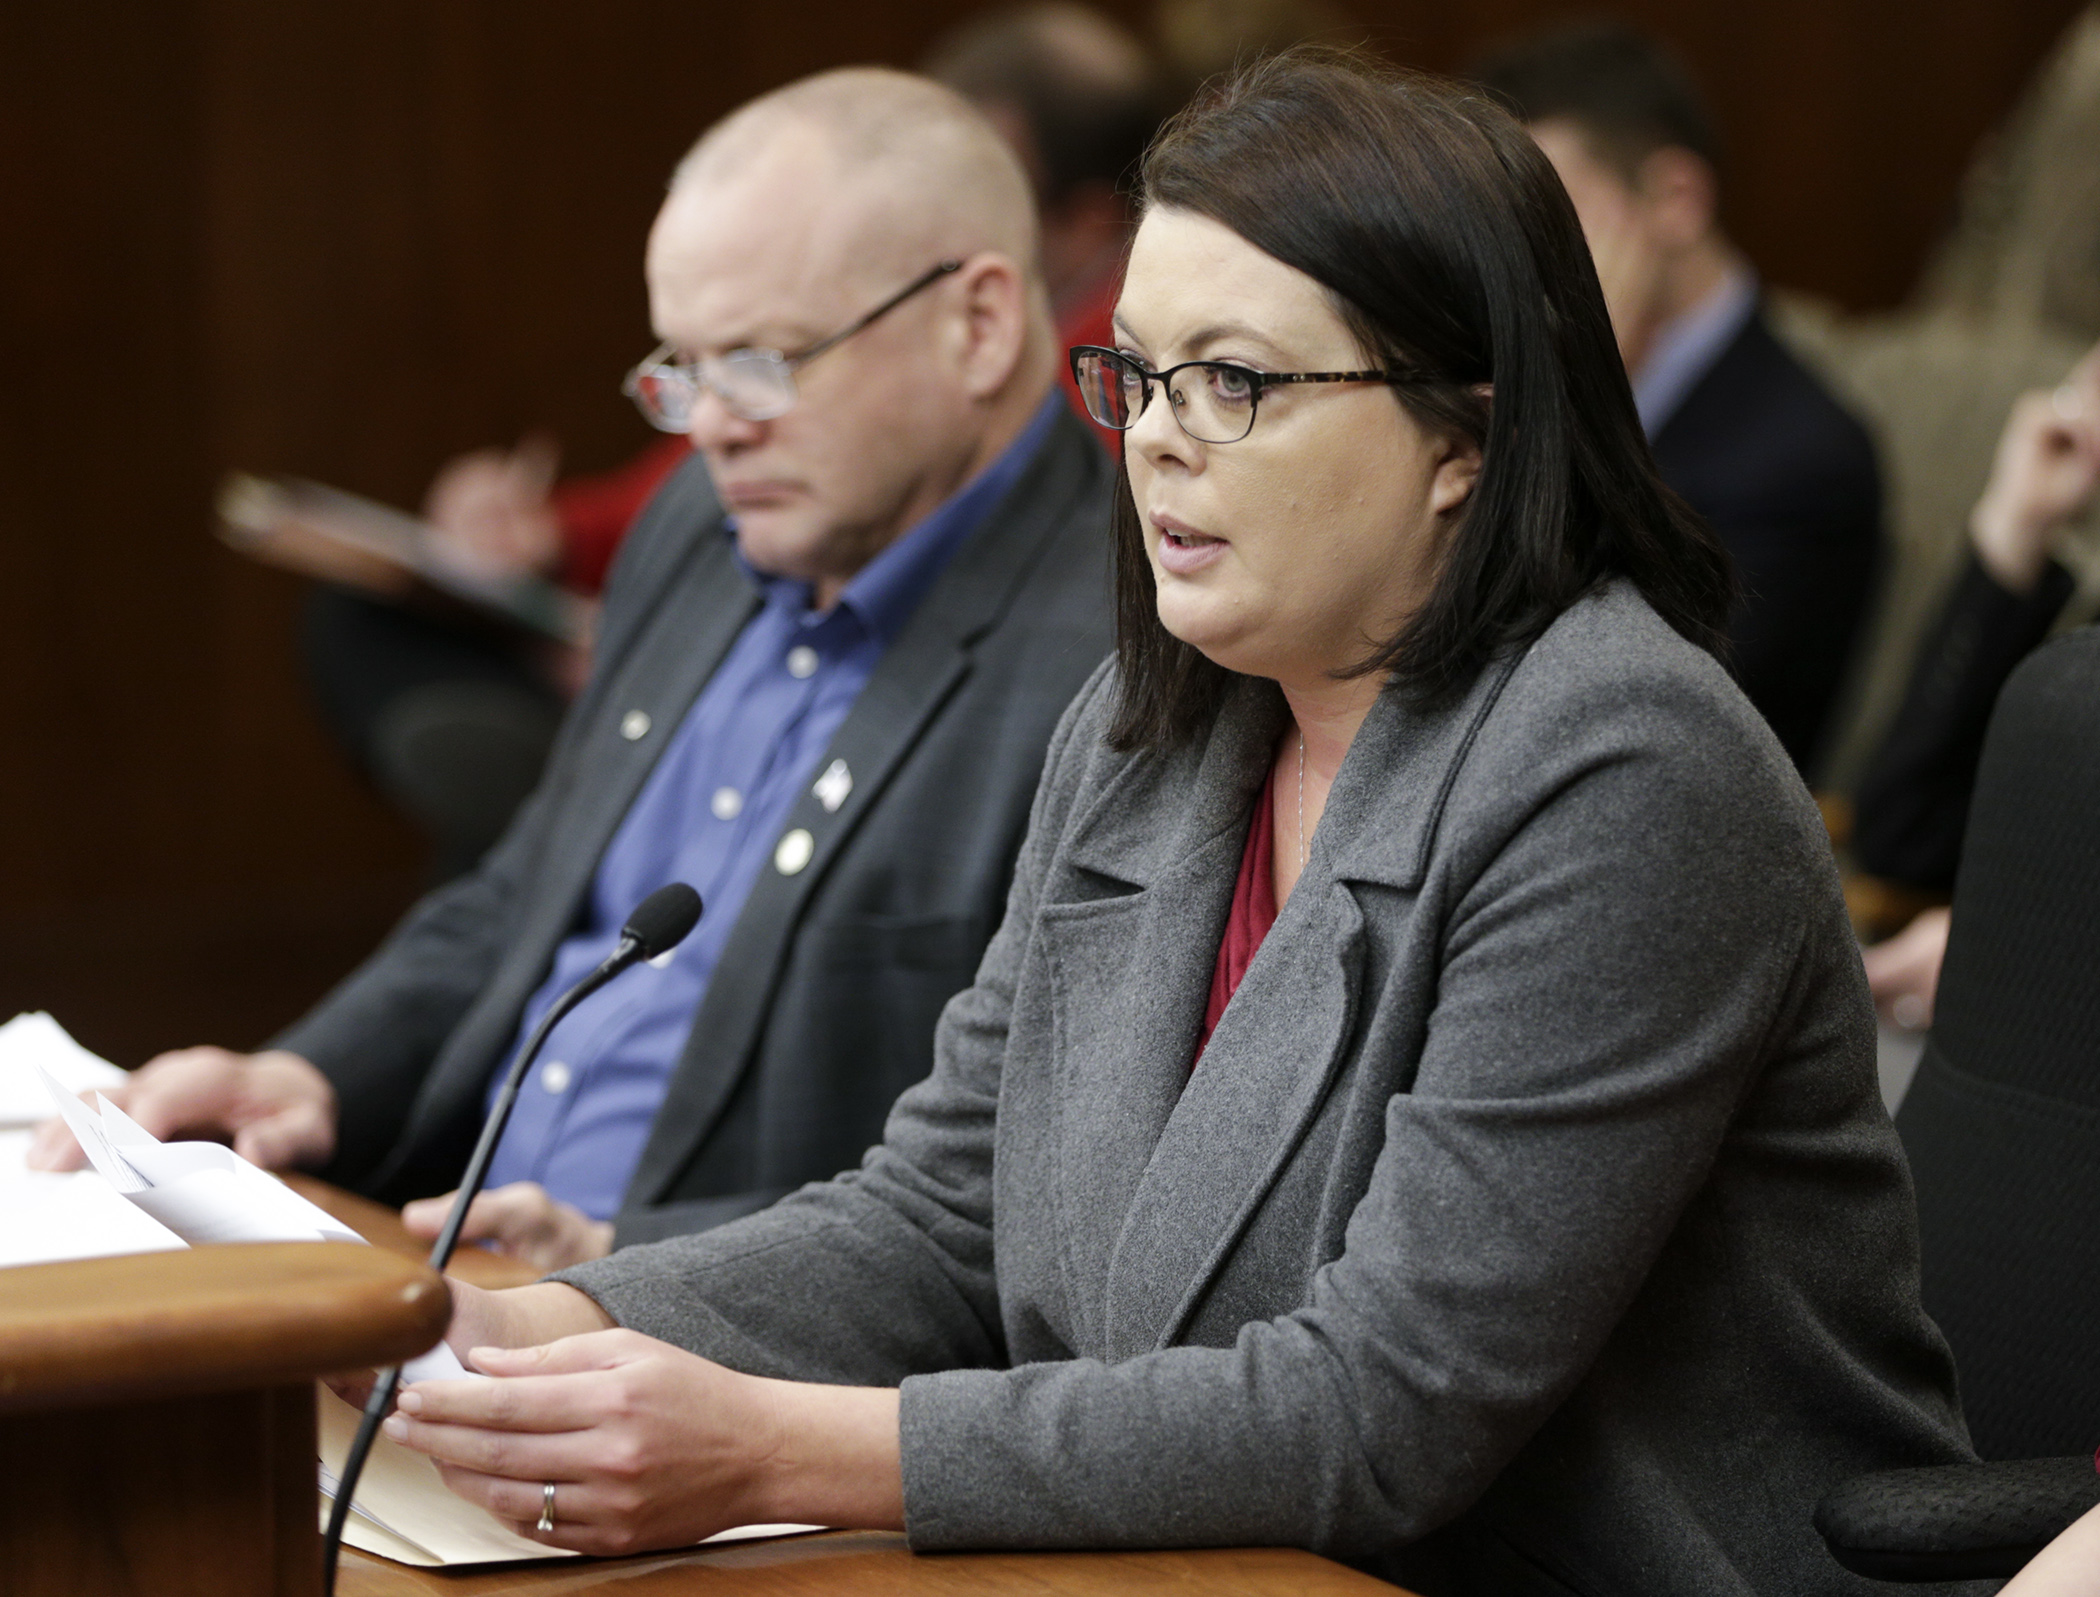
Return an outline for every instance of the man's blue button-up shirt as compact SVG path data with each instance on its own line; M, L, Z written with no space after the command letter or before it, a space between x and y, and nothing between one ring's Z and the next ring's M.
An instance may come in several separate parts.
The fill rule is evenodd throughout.
M560 994L609 956L628 914L650 892L672 880L688 881L704 898L703 920L662 965L634 968L584 1002L555 1028L522 1091L489 1171L490 1186L530 1179L597 1219L611 1218L620 1204L722 949L761 870L806 864L779 835L782 824L887 647L959 548L1016 480L1043 442L1064 400L1054 392L1018 438L995 462L858 572L828 611L813 612L811 585L745 570L764 601L679 725L599 862L584 913L523 1012L515 1050ZM503 1070L488 1088L491 1104Z

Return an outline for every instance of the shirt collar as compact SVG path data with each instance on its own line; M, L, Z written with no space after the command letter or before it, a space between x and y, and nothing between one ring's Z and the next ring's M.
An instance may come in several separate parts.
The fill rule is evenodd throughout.
M1720 284L1702 301L1662 327L1650 353L1631 383L1644 432L1653 439L1748 323L1759 299L1755 275L1740 265L1730 267Z
M880 551L841 591L837 607L851 611L885 647L892 641L959 548L1010 489L1041 448L1066 401L1054 388L1017 436L997 458L928 515ZM769 602L807 613L812 597L811 584L767 575L750 566L732 540L732 551L739 566L765 593ZM733 541L734 520L726 526Z

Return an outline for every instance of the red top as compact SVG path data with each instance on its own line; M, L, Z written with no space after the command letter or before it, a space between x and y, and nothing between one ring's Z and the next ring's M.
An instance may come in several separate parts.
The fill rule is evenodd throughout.
M1214 968L1206 1012L1194 1057L1199 1060L1224 1012L1278 913L1273 871L1273 828L1275 773L1274 767L1264 784L1250 824L1231 903Z
M623 465L601 474L567 479L556 485L550 497L562 531L564 549L559 578L563 585L586 595L599 591L608 568L635 516L661 485L691 454L690 441L682 435L660 437Z

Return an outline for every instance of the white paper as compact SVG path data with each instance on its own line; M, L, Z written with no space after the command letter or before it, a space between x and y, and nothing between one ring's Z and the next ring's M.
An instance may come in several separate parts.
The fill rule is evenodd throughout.
M183 1240L123 1197L102 1176L86 1171L66 1174L31 1172L0 1182L0 1268L87 1258L182 1249Z
M391 1441L383 1432L377 1435L361 1476L345 1530L346 1544L402 1563L431 1567L567 1558L580 1555L521 1537L478 1507L448 1491L430 1458ZM331 1493L362 1416L325 1386L317 1387L317 1414L322 1470L321 1522L325 1530ZM705 1539L709 1544L811 1532L820 1526L779 1524L736 1527Z
M446 1341L440 1340L427 1352L401 1363L401 1385L406 1386L420 1381L442 1379L491 1379L481 1372L467 1370Z
M21 1013L0 1027L0 1127L33 1126L51 1117L53 1108L35 1069L40 1066L72 1094L92 1089L111 1089L127 1080L127 1073L78 1045L47 1012Z
M87 1153L96 1170L79 1174L88 1197L11 1200L0 1187L0 1263L44 1262L206 1243L305 1241L365 1242L359 1234L221 1144L195 1142L164 1144L100 1094L92 1112L39 1067L32 1067ZM486 1378L466 1370L443 1340L403 1366L404 1380Z
M37 1134L29 1128L0 1128L0 1184L33 1174L27 1164L27 1156Z
M315 1241L364 1241L352 1230L222 1144L201 1142L162 1143L98 1092L92 1112L40 1066L31 1066L97 1172L114 1189L188 1243Z

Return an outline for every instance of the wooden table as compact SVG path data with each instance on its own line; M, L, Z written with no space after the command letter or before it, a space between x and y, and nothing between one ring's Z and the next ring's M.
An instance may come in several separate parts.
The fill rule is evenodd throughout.
M337 1597L565 1597L611 1587L621 1597L838 1597L944 1597L1005 1592L1041 1597L1089 1597L1179 1591L1211 1597L1391 1597L1400 1589L1297 1549L1221 1549L1134 1553L912 1554L899 1534L852 1531L613 1560L565 1560L452 1572L416 1569L345 1548L339 1572ZM306 1176L292 1175L289 1184L379 1247L411 1257L427 1257L428 1245L408 1232L393 1210ZM461 1247L450 1272L487 1289L526 1284L539 1277L530 1266L477 1249Z
M345 1550L337 1597L579 1597L604 1590L608 1597L970 1597L1003 1593L1036 1597L1128 1597L1165 1592L1216 1597L1405 1597L1399 1588L1298 1549L1223 1549L1130 1553L912 1554L898 1533L836 1532L818 1535L616 1560L570 1561L455 1573L415 1569Z

